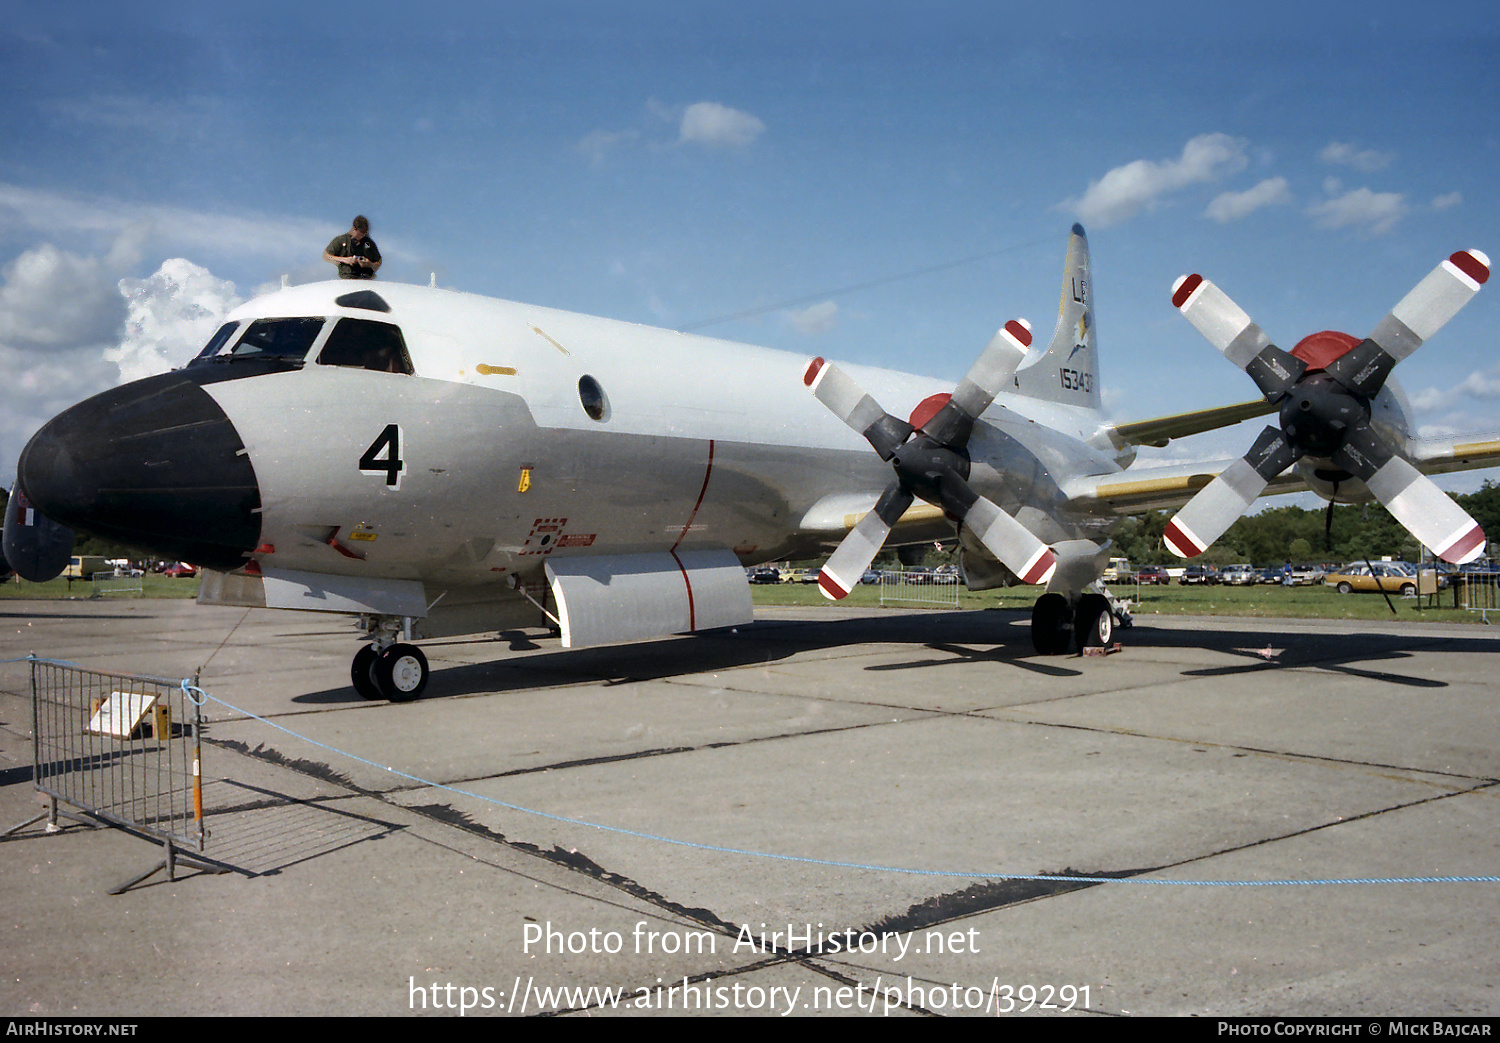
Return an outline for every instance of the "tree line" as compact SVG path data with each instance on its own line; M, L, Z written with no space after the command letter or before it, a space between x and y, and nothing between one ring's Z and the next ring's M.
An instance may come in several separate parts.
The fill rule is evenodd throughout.
M1330 524L1327 508L1274 507L1241 518L1198 560L1215 565L1246 563L1262 566L1291 561L1346 562L1389 557L1418 562L1423 552L1414 538L1378 502L1363 505L1334 505ZM1181 563L1166 547L1162 535L1172 512L1152 511L1125 519L1114 534L1117 555L1127 557L1133 565L1168 565ZM1476 493L1453 495L1453 499L1471 515L1492 539L1500 537L1500 484L1487 480Z

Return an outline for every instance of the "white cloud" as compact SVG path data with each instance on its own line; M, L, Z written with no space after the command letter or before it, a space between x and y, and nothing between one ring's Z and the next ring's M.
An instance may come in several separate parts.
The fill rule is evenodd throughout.
M1432 200L1431 205L1432 209L1439 211L1446 210L1459 205L1463 202L1462 192L1455 191L1450 193L1437 196Z
M1451 408L1456 403L1465 398L1475 399L1484 402L1500 401L1500 365L1486 370L1474 370L1457 384L1446 389L1428 388L1409 397L1412 405L1416 411L1427 411Z
M0 288L0 343L18 349L44 349L67 348L110 342L116 337L126 311L113 284L118 275L105 260L95 257L81 257L61 250L49 243L23 253L3 268L4 283Z
M1332 229L1355 227L1369 234L1376 235L1388 233L1408 210L1404 195L1397 193L1376 193L1367 188L1360 188L1309 207L1306 212L1314 218L1320 227Z
M802 309L785 312L787 319L797 331L810 336L827 332L835 326L839 310L837 304L829 299Z
M601 165L607 154L617 148L635 142L641 136L639 131L629 129L615 132L599 130L591 132L577 143L576 148L590 159L595 166Z
M186 364L201 348L228 312L242 303L233 283L213 276L207 269L181 258L167 259L155 273L144 279L121 279L117 289L128 305L123 337L117 347L104 352L104 358L118 365L120 382L131 381Z
M157 204L130 203L105 197L87 198L0 182L0 228L39 231L50 237L70 233L103 236L117 248L121 242L163 244L173 252L196 252L213 259L231 247L237 253L276 258L316 256L331 237L347 228L327 222L256 215L231 215ZM382 245L388 261L394 252Z
M1243 169L1247 164L1245 141L1222 133L1199 135L1187 142L1179 159L1159 161L1139 160L1110 170L1099 180L1091 183L1081 199L1066 201L1062 206L1072 209L1084 223L1105 226L1127 220L1143 209L1151 208L1163 197L1195 184L1210 182Z
M691 141L711 147L742 147L748 145L767 129L765 124L753 115L712 102L699 102L688 106L683 115L680 126L679 142Z
M1319 159L1324 163L1349 166L1366 173L1384 169L1394 160L1394 153L1383 153L1372 150L1359 150L1353 145L1348 143L1332 142L1319 153Z
M1238 220L1264 206L1290 204L1291 196L1286 179L1281 177L1264 180L1245 192L1226 192L1216 197L1205 210L1205 216L1222 223Z

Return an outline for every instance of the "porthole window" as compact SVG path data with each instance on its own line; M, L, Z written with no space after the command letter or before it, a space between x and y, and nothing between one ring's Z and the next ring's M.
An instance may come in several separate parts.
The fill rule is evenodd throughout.
M608 414L608 402L602 388L597 380L588 374L580 378L578 386L580 400L586 414L595 421L604 421Z

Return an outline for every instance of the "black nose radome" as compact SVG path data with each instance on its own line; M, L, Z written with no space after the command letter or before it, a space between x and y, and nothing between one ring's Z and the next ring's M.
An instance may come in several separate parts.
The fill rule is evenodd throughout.
M18 466L18 483L41 512L57 522L169 558L227 571L240 567L260 540L260 495L254 471L234 425L210 395L180 371L151 377L102 393L63 412L38 431L23 451Z

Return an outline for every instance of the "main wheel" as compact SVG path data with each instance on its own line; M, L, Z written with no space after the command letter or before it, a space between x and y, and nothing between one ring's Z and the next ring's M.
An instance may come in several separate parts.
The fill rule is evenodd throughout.
M373 665L372 674L382 697L394 702L404 702L414 700L420 696L428 680L429 668L424 654L416 646L405 644L393 644L379 654Z
M1074 635L1080 654L1088 647L1102 648L1108 646L1113 636L1114 616L1108 600L1100 594L1086 594L1079 601L1074 620Z
M1032 638L1035 651L1042 655L1062 655L1069 651L1072 635L1072 613L1064 596L1057 593L1044 593L1034 604L1032 622Z
M377 700L383 698L372 672L378 654L372 645L366 645L357 652L351 665L351 678L353 687L360 696L369 700Z

